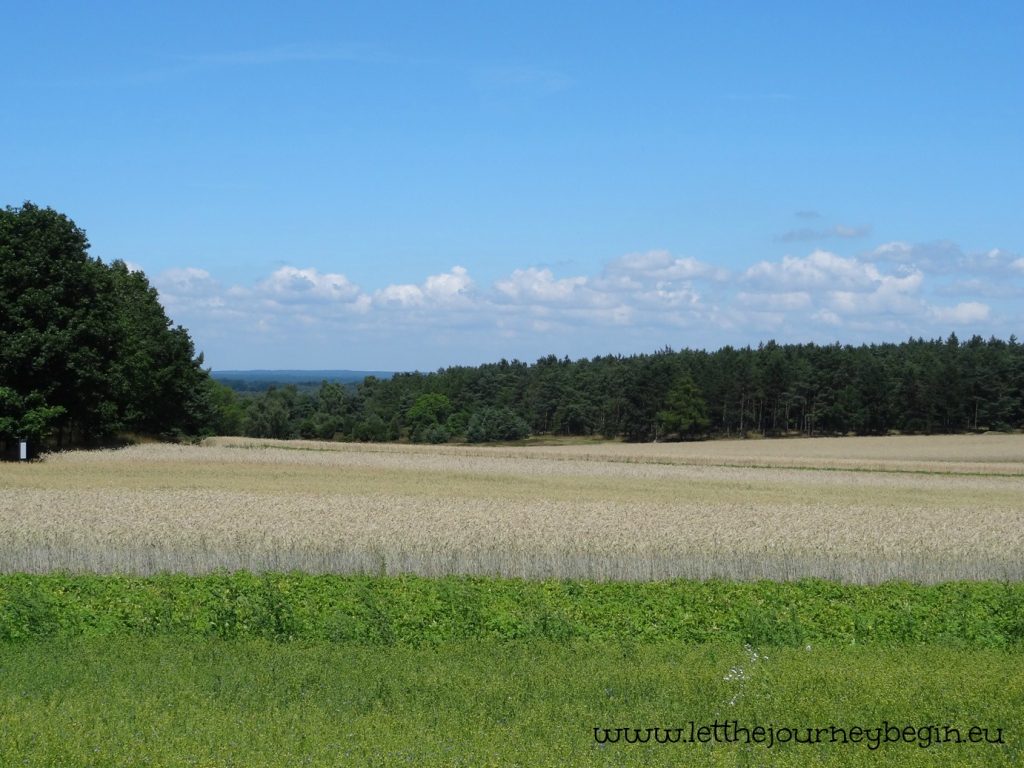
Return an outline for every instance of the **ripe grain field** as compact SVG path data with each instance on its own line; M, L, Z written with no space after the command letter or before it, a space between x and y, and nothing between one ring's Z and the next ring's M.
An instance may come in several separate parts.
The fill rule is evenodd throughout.
M616 443L491 447L352 444L214 438L199 446L141 445L119 450L52 454L37 463L0 465L0 572L191 573L231 570L440 575L459 574L602 580L649 580L675 578L790 579L813 577L868 584L898 579L927 583L965 579L1024 580L1024 435L773 440L641 445Z

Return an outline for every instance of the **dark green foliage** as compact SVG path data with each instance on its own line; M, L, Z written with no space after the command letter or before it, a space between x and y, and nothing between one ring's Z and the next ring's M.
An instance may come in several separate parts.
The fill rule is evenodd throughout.
M529 435L529 425L513 411L505 406L498 408L484 408L474 413L469 421L466 432L468 441L474 443L492 441L511 441L523 439Z
M206 370L202 368L202 354L196 356L193 344L186 329L172 326L159 302L157 293L141 271L130 272L124 262L116 261L109 268L115 297L116 316L121 344L113 375L119 389L118 400L122 405L124 426L130 430L153 435L197 434L205 430L213 420L213 385Z
M464 412L458 412L450 415L447 419L444 426L446 431L450 437L464 437L468 427L469 415Z
M304 425L303 410L318 409L335 418L333 436L340 439L428 441L427 431L436 421L450 437L477 442L526 436L520 419L531 434L600 435L639 441L705 436L885 434L889 432L932 433L1019 429L1024 426L1024 344L974 336L965 343L952 336L944 340L911 339L904 343L863 346L779 345L771 341L755 349L725 347L715 352L664 349L652 355L610 356L575 361L548 356L531 365L516 361L446 369L433 373L399 373L388 381L369 377L340 405L325 405L314 395L298 392L287 415L289 433L327 436L328 429ZM431 436L441 440L440 429Z
M48 406L41 393L34 391L23 397L10 387L0 387L0 440L27 439L31 445L36 445L45 439L52 431L58 419L66 413L64 406Z
M244 424L244 431L247 436L264 438L287 439L298 437L300 432L299 422L303 422L312 415L312 402L307 398L301 397L293 384L280 388L272 388L262 397L254 399L249 403ZM313 430L312 421L308 429Z
M86 234L64 215L26 203L22 207L0 210L0 371L0 443L24 436L38 442L52 437L57 446L101 441L120 431L172 436L201 433L212 425L214 409L209 378L185 328L172 326L145 276L118 261L109 266L88 256Z
M445 426L438 424L433 424L428 427L419 433L422 442L433 444L440 444L448 442L450 435Z
M414 442L443 443L447 441L449 436L442 424L451 411L451 403L446 395L435 393L426 393L417 397L415 401L405 414L405 421L408 426L410 439Z
M665 410L658 412L657 417L660 433L665 436L687 437L704 432L708 427L707 406L690 376L686 374L678 379L668 394Z
M195 577L168 575L152 577L25 575L0 576L0 641L30 638L172 634L204 637L332 640L374 644L430 644L482 638L509 640L616 640L629 637L638 642L668 641L702 643L723 640L799 648L806 643L892 645L935 643L974 648L1020 647L1024 641L1024 584L954 583L932 586L893 583L877 586L851 586L815 580L785 583L696 582L686 581L643 583L540 582L464 577L441 578L232 573Z
M212 411L212 420L210 424L210 431L216 435L243 435L244 431L246 412L242 403L231 388L211 378L208 386L209 396L209 401Z
M387 440L389 435L387 426L377 413L370 413L356 424L353 429L353 437L357 440L363 442L378 442Z

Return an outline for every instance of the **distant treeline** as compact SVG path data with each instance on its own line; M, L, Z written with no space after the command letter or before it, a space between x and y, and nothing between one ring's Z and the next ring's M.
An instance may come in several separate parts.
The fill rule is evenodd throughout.
M756 434L766 436L960 432L1017 429L1024 425L1024 347L1012 335L1008 342L976 336L964 343L952 334L945 340L912 339L902 343L858 346L780 345L772 341L755 348L724 347L715 352L665 349L657 353L572 360L548 356L532 364L516 361L443 369L433 373L401 373L386 381L369 377L355 387L325 382L314 392L285 385L251 397L223 391L214 431L258 437L381 441L407 439L417 442L516 440L532 434L595 435L642 441Z
M323 381L355 385L370 375L383 379L390 378L394 372L372 371L330 370L229 370L225 371L211 371L212 379L240 393L253 393L264 392L272 387L291 384L301 391L317 390Z

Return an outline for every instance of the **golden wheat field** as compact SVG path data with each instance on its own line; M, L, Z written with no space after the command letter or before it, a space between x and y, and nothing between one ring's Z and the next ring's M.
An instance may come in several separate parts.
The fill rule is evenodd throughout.
M0 465L0 571L134 573L227 570L501 575L510 577L645 580L673 578L790 579L812 576L866 584L897 579L928 583L958 579L1024 579L1024 435L971 436L764 440L634 445L618 443L496 447L384 445L214 438L195 446L148 444L116 450L51 454L36 463Z

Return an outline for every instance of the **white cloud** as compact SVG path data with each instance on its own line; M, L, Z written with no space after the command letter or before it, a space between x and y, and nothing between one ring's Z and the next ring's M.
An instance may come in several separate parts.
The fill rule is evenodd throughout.
M437 307L451 307L472 308L474 284L466 269L460 266L454 266L449 272L430 276L421 284L395 284L389 285L375 292L374 301L378 306L398 308Z
M756 293L741 291L735 296L741 306L770 310L796 310L808 308L812 303L811 294L806 291L780 292L774 293Z
M995 269L1004 270L1008 262L1005 253L997 249L967 257L954 244L944 243L918 246L894 240L879 246L862 258L842 256L818 249L805 257L786 256L780 261L762 261L748 268L741 277L741 283L759 289L738 291L734 298L738 307L753 312L759 310L778 310L786 313L786 324L790 332L805 333L817 326L844 329L850 334L895 333L921 334L948 324L964 325L989 322L993 316L991 306L977 301L963 301L951 307L935 303L933 298L947 293L949 255L958 254L958 273L963 274L986 274ZM987 282L976 277L957 282L962 297L965 285L979 286ZM942 260L945 266L935 266L933 273L920 266L921 262L937 264Z
M660 281L652 289L637 291L634 295L637 300L647 304L668 307L673 307L685 305L690 306L697 306L700 302L700 296L688 282L679 284L666 281Z
M747 269L740 278L745 282L760 286L795 288L817 288L824 287L861 288L868 287L879 281L881 275L873 264L861 262L854 258L844 258L828 251L816 250L806 257L784 256L781 262L762 261Z
M219 289L219 285L205 269L191 267L176 269L170 269L163 272L154 280L161 294L179 296L202 296L207 295Z
M153 284L157 289L160 300L172 314L188 313L195 311L219 313L230 311L221 290L221 286L207 270L191 267L169 269L161 273L154 279Z
M870 254L877 259L886 259L903 262L908 260L914 249L910 244L900 241L892 241L881 245L875 248Z
M470 278L466 269L460 266L456 266L448 273L430 276L426 280L424 286L424 294L433 300L443 303L449 303L462 299L469 298L469 293L473 287L473 282Z
M993 248L983 252L966 252L955 243L946 241L912 244L900 241L894 241L878 246L867 255L867 260L911 265L933 275L963 275L968 272L973 276L984 273L1000 276L1013 274L1016 255L1000 248Z
M345 275L333 273L321 273L313 268L300 269L292 266L285 266L278 269L268 278L257 285L258 292L279 302L286 303L310 303L319 302L348 303L356 301L361 294L359 287L349 281Z
M933 307L930 311L931 315L935 320L948 323L969 324L988 320L990 313L990 306L979 302L962 302L953 307Z
M359 344L421 352L444 344L452 356L469 345L494 352L484 359L513 356L513 350L534 349L539 355L560 350L579 355L581 339L591 339L591 353L631 352L667 344L707 347L753 343L771 336L781 341L886 339L964 331L1010 335L1024 318L1013 299L1024 294L1024 257L996 248L970 255L951 244L921 246L893 240L858 256L844 256L825 250L761 261L733 274L692 257L679 258L663 250L628 253L587 274L557 275L549 267L517 267L487 286L478 286L463 265L422 278L421 282L395 283L365 292L343 274L288 265L251 284L223 287L207 270L194 267L169 270L155 280L171 316L194 331L200 348L204 337L243 340L256 331L283 348L299 337L335 350ZM948 258L941 264L918 257L958 254L954 273Z
M526 269L515 269L508 279L496 282L495 287L500 294L514 301L550 303L588 303L582 292L587 284L587 277L573 277L557 280L549 269L541 269L530 267Z
M838 326L842 324L842 319L836 313L826 309L823 309L811 315L811 319L831 326Z
M391 284L375 293L376 303L398 305L403 307L420 306L424 301L424 292L419 286L411 284Z

